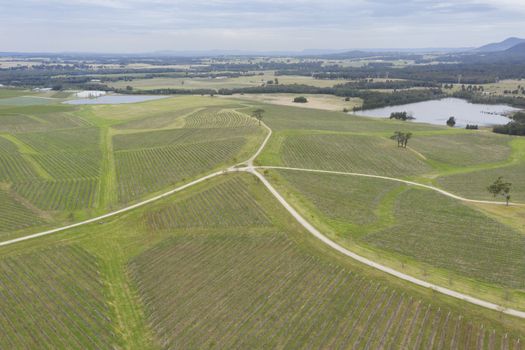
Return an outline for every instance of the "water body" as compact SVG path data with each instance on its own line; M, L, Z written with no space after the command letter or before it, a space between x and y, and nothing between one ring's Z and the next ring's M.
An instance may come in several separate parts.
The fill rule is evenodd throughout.
M137 95L104 95L104 96L93 98L80 99L67 101L63 102L66 104L77 105L89 105L112 104L126 104L142 102L166 98L166 96L159 96Z
M428 123L438 125L445 125L449 117L454 116L456 119L456 127L464 127L468 124L473 124L481 126L489 126L499 124L506 124L510 120L504 115L507 113L520 110L506 105L474 104L462 99L454 98L447 98L440 100L435 100L368 110L358 111L354 114L371 117L388 118L392 112L407 112L412 114L416 122Z

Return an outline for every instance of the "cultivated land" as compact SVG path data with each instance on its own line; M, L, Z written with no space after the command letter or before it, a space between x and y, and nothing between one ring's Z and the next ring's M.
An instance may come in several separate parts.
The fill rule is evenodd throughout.
M262 144L267 131L248 115L259 106L266 110L264 121L274 132L254 164L342 172L338 174L307 172L297 169L258 169L299 212L331 240L369 259L425 281L512 308L525 310L525 272L524 207L462 202L434 191L386 179L358 177L348 173L387 176L436 186L471 199L487 199L485 187L500 174L515 183L512 200L524 202L518 169L525 164L523 140L479 131L470 131L358 117L336 112L262 104L252 101L188 96L129 105L70 107L56 104L0 107L0 178L1 242L92 217L141 201L250 158ZM258 347L297 348L311 347L364 348L519 348L525 333L523 320L457 300L391 276L357 262L317 240L289 215L255 176L229 169L230 174L219 175L138 208L54 234L0 247L1 311L2 347L19 347L23 344L41 344L54 349L73 343L85 348L235 348ZM407 149L399 149L389 137L396 129L415 133ZM56 315L50 323L43 318L50 312ZM250 161L239 168L251 171Z
M323 80L305 76L275 76L273 72L266 71L261 75L258 73L255 75L235 77L221 77L220 75L216 78L183 78L161 77L149 79L134 79L131 81L119 81L111 84L112 87L122 89L131 86L135 89L141 90L164 89L162 88L177 89L210 89L233 88L240 88L261 86L269 81L274 81L277 77L279 84L303 84L320 87L330 87L347 82L347 80Z

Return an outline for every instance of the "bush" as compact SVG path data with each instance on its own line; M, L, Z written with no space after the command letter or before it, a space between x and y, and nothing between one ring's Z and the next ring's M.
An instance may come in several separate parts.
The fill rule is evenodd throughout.
M300 97L295 97L293 101L295 103L306 103L308 102L307 98L303 96L298 96Z
M456 123L456 121L455 117L451 116L447 121L446 124L450 127L454 127Z
M390 119L403 120L401 121L411 120L415 119L415 118L405 111L403 112L392 112L390 116Z

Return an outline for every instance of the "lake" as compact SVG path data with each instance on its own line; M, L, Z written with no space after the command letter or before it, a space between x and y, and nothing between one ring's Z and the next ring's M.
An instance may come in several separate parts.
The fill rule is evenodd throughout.
M63 103L74 105L89 105L112 104L125 104L142 102L166 98L166 96L160 96L138 95L105 95L100 97L94 98L89 98L81 99L66 101Z
M428 123L438 125L446 125L446 122L451 115L456 118L456 127L464 127L468 124L473 124L481 126L489 126L497 124L506 124L510 120L503 114L520 110L506 105L474 104L462 99L454 98L446 98L444 99L420 102L409 104L354 112L355 114L369 117L388 118L392 112L407 112L412 114L416 122Z

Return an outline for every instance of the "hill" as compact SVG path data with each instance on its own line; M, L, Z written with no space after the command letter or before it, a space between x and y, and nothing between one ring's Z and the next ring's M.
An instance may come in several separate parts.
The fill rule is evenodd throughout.
M525 42L518 44L504 51L507 53L512 54L516 54L525 55Z
M482 52L495 52L504 51L512 48L517 45L525 43L525 39L518 38L514 37L512 37L497 43L491 43L480 47L475 51Z

